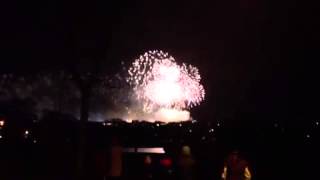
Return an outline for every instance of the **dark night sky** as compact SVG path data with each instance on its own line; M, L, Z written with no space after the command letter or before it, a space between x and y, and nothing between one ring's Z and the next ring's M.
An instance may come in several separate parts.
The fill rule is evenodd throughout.
M287 119L291 117L305 117L308 113L311 119L318 115L314 113L317 108L317 89L314 84L318 80L314 66L310 65L308 61L319 59L316 53L316 26L317 22L315 5L291 1L270 1L244 0L222 1L184 1L180 2L147 0L143 2L98 1L40 1L36 2L24 1L8 1L1 9L1 61L0 70L4 72L25 73L43 71L55 71L59 69L71 69L77 67L93 68L98 64L111 74L120 69L120 61L128 62L146 50L153 49L161 49L169 52L178 60L190 63L199 67L207 93L207 97L204 103L193 111L196 117L210 119L247 117L249 113L260 118ZM290 94L289 91L289 73L290 75Z

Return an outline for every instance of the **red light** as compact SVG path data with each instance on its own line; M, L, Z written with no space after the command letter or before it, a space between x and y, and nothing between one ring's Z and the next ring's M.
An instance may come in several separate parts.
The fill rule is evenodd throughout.
M169 158L164 158L166 159L162 159L160 162L160 164L164 166L165 167L171 167L172 165L172 160Z

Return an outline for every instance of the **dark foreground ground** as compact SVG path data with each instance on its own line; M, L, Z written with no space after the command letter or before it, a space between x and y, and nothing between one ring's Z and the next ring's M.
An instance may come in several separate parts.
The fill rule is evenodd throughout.
M213 136L200 136L197 133L186 136L178 136L180 131L174 130L175 134L170 134L171 130L163 128L156 137L150 136L142 133L147 133L151 127L146 128L144 132L140 130L136 131L131 130L140 127L135 127L121 135L122 142L121 143L123 147L157 146L164 146L167 154L161 155L150 154L155 159L154 163L157 164L153 168L153 179L179 179L180 170L177 165L181 148L184 145L189 145L191 149L192 154L195 164L192 170L193 179L206 180L219 179L224 160L227 155L232 149L237 148L249 162L252 169L253 179L265 180L276 179L315 179L319 178L318 170L319 150L317 146L318 138L315 133L312 137L307 138L300 135L299 129L295 128L289 129L285 132L268 130L268 134L259 134L259 131L255 133L250 129L234 129L222 128ZM77 145L77 136L66 135L63 129L53 127L47 133L46 137L42 131L42 135L13 140L13 139L3 137L0 141L0 179L30 179L34 180L41 179L53 180L76 179ZM113 128L105 129L98 128L91 126L87 132L87 140L85 148L85 166L83 174L87 177L85 179L98 180L106 178L108 170L110 167L110 157L111 139L112 133L104 133L107 132L114 132ZM145 174L144 165L144 159L146 154L132 154L124 153L122 161L123 163L123 179L141 179ZM159 161L164 158L169 158L173 163L167 168L161 166ZM164 134L172 136L168 141ZM36 133L39 130L34 129L32 132ZM201 127L199 131L202 132Z

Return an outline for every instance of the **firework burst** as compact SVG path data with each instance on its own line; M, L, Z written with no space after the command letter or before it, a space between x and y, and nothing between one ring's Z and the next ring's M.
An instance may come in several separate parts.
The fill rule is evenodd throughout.
M191 65L187 65L185 64L179 65L172 56L162 51L155 50L146 52L133 62L128 71L129 75L127 79L128 83L132 85L136 96L139 101L143 102L144 110L148 112L164 108L169 109L174 109L179 110L188 109L199 104L200 102L204 100L205 92L203 87L200 83L201 77L197 68Z

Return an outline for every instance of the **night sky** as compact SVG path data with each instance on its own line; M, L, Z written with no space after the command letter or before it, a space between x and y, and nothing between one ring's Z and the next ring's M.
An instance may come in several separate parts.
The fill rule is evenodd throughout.
M77 69L84 71L93 71L98 69L111 75L121 70L121 60L128 64L146 50L160 49L168 52L176 58L178 62L187 62L199 67L207 93L206 100L198 107L193 110L193 116L200 119L209 120L229 119L235 121L253 118L267 121L271 119L295 124L299 124L301 120L306 121L320 118L315 111L319 108L317 66L312 62L319 59L316 43L318 19L316 15L316 5L291 1L270 1L244 0L222 1L152 1L148 0L139 2L127 1L12 1L8 1L1 5L1 54L0 73L11 73L26 74L41 72L54 72L61 70L71 71Z

